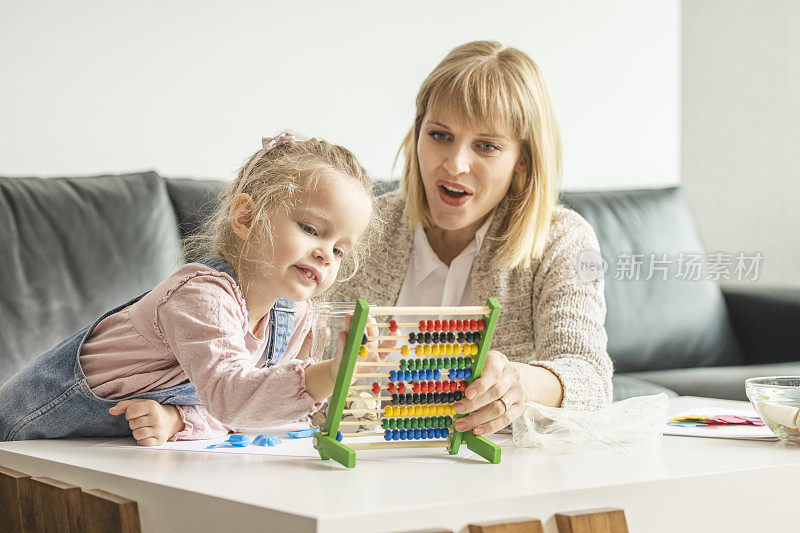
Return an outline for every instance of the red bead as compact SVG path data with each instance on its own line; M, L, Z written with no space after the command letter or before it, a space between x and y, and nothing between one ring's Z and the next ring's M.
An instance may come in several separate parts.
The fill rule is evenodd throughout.
M428 320L426 324L427 328L427 330L431 332L436 331L435 326L434 320Z
M456 330L459 331L463 331L464 329L464 322L462 319L458 319L456 322Z
M389 325L390 331L394 332L398 330L398 325L396 320L392 319L391 321L390 319Z
M457 331L457 322L455 319L451 319L449 322L449 330L452 331Z
M483 331L485 328L485 323L483 319L479 319L477 324L478 328L478 331Z
M412 391L415 393L419 393L420 391L420 382L415 381L415 382L412 383Z
M466 390L467 386L467 384L465 380L462 380L459 384L459 390L462 391L462 392Z
M390 394L394 394L395 393L397 389L395 383L393 382L389 382L387 386L388 391ZM374 386L373 389L374 391Z
M457 389L458 391L458 385L457 381L453 380L452 380L450 381L449 382L449 392L455 392Z
M400 382L397 387L397 391L400 393L405 393L407 389L406 384L405 382Z
M419 330L422 332L426 332L427 330L427 325L425 320L420 320L419 325Z
M379 383L378 382L374 382L372 385L372 392L375 394L379 394L381 387Z
M428 382L421 382L420 385L420 392L425 393L430 392L429 390L429 386Z
M477 330L477 320L473 319L469 321L469 330L472 331L473 331Z
M440 331L442 327L442 323L441 320L437 319L434 322L434 331Z
M439 381L437 381L435 385L435 391L438 392L442 392L443 390L443 383Z
M441 323L441 331L447 332L450 328L449 329L449 324L448 320L442 320Z

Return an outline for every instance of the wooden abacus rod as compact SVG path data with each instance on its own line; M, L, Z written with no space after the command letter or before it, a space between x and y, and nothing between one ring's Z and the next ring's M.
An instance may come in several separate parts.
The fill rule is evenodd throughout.
M364 449L387 448L438 448L445 446L449 443L449 439L434 439L436 440L404 441L374 442L375 443L348 443L347 446L351 449L355 450Z
M391 397L379 396L373 396L368 398L364 397L356 396L349 396L348 395L347 400L361 400L366 401L370 400L389 401L393 399Z
M358 413L365 414L376 414L380 416L384 416L384 409L344 409L341 414L354 414ZM449 416L452 411L449 413L444 413L441 415L417 415L417 414L410 416L413 418L424 416ZM437 404L418 404L423 407L427 405L440 406L449 405L452 407L453 403L441 403ZM393 418L404 418L402 417L390 417Z
M403 340L408 341L408 336L377 336L373 337L369 337L369 340Z
M374 425L381 426L381 420L356 420L354 421L340 421L338 425L354 425L358 426L365 425Z
M466 315L488 315L491 311L488 307L484 306L432 307L423 306L417 307L376 306L369 308L369 315L373 316L389 316L430 315L434 316L451 315L461 316Z
M362 374L355 374L354 373L353 378L361 378L368 377L372 378L377 377L383 377L387 378L391 376L387 373L364 373ZM371 389L371 386L367 388Z
M395 324L387 323L372 323L367 325L367 327L390 328ZM395 325L398 327L415 328L419 327L419 322L409 323L399 323L399 322Z
M392 366L397 367L401 363L398 361L382 361L380 362L357 362L356 365L359 366L374 366L378 367L383 366Z
M372 390L373 386L371 385L354 385L349 387L350 390Z

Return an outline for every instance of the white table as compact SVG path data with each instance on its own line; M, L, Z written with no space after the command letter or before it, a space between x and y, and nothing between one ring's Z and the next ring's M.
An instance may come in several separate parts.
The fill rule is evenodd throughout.
M640 446L628 454L601 452L549 455L529 449L516 449L511 440L502 447L502 463L493 466L480 459L459 460L451 464L357 460L356 468L349 470L334 462L315 459L93 447L100 439L0 443L0 465L35 476L51 477L86 488L100 488L137 501L143 532L250 530L308 532L405 531L435 527L462 531L471 522L526 517L541 518L547 532L556 532L554 513L602 507L624 508L631 532L719 531L773 531L798 527L797 502L800 495L800 447L771 442L665 436L660 446ZM672 400L671 414L702 405L739 408L743 403L686 397Z

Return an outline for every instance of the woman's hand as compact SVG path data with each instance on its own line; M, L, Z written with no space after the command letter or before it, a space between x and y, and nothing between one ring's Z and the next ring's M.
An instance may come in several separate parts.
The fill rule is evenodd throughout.
M171 405L162 405L152 400L140 399L122 400L109 409L110 414L115 415L125 414L134 438L140 446L155 446L164 444L167 440L183 429L184 425L176 407Z
M522 363L511 362L504 354L495 350L489 350L480 378L470 384L465 391L465 398L455 404L456 413L472 413L456 421L455 430L466 431L472 430L475 435L492 434L505 427L522 414L525 402L532 401L545 405L557 406L561 404L562 391L561 384L557 377L547 369Z

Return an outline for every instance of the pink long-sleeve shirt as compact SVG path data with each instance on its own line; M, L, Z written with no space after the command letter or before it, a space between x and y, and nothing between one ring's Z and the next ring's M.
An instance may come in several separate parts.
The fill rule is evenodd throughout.
M309 302L298 302L295 311L295 328L285 352L278 363L268 368L263 367L269 335L268 315L257 324L255 333L250 330L245 302L236 282L227 274L198 263L190 263L182 267L137 302L101 321L81 348L80 363L92 392L102 398L113 399L174 386L189 380L195 387L202 405L178 407L185 428L170 440L205 439L227 434L233 428L264 427L294 421L320 407L306 391L304 370L308 362L295 359L311 327L312 314Z

